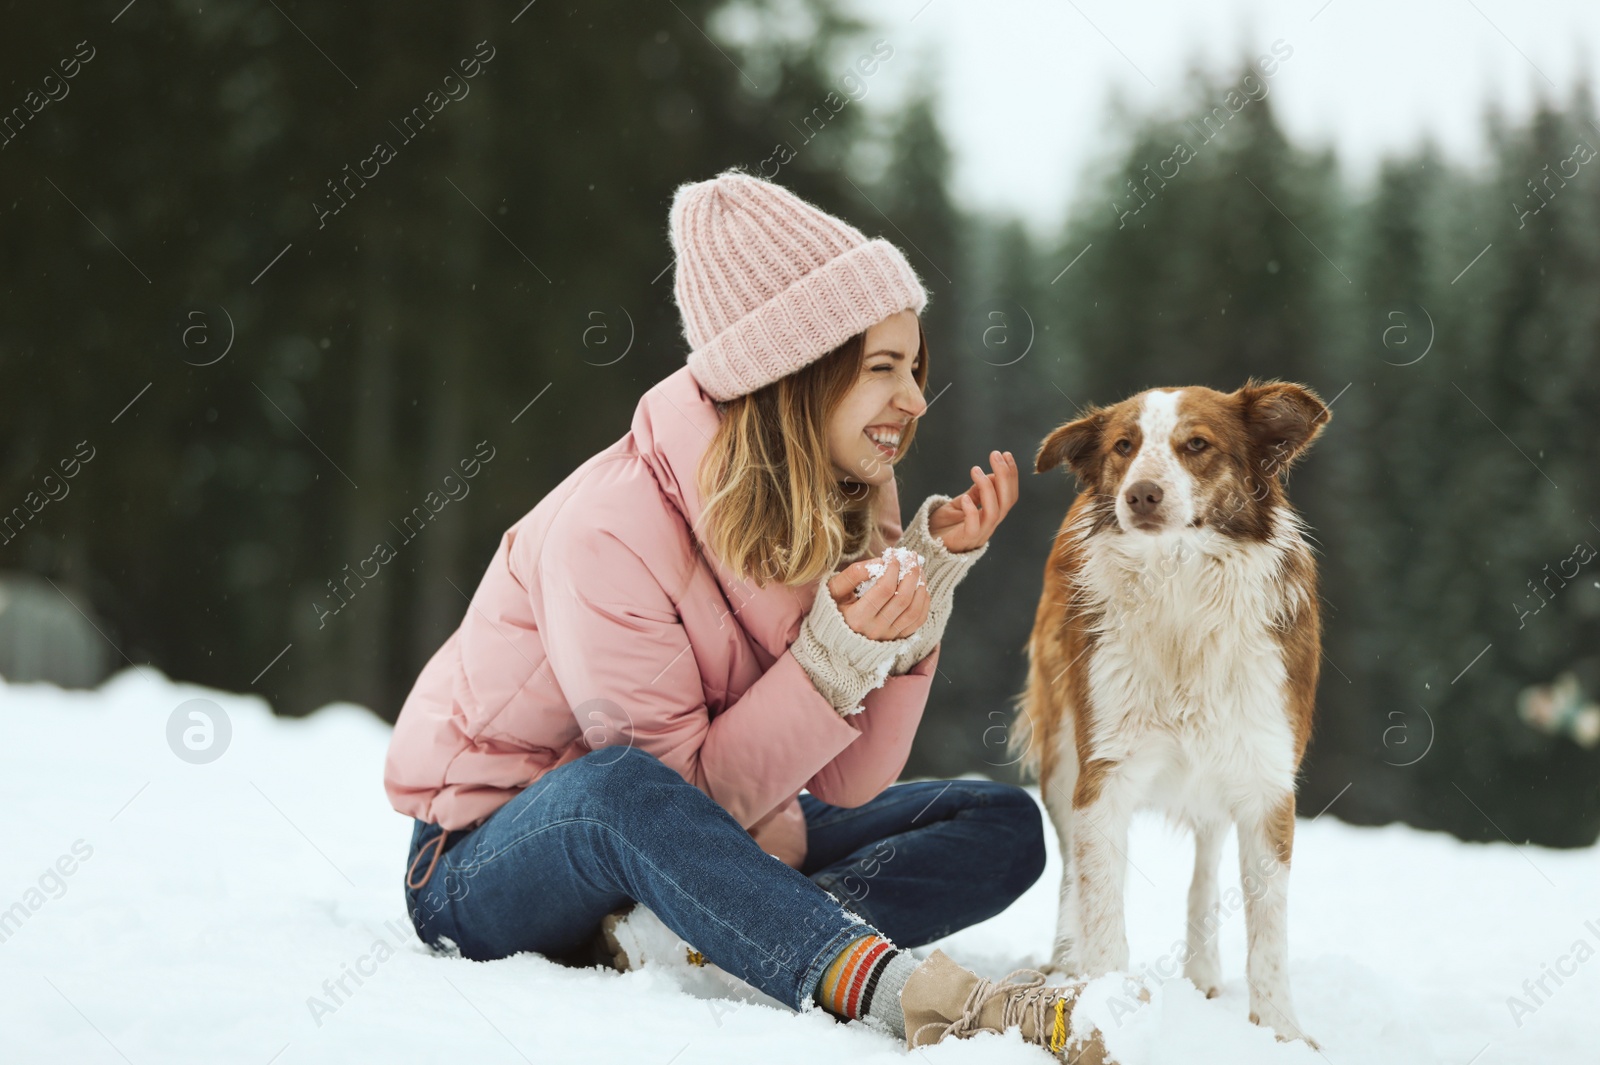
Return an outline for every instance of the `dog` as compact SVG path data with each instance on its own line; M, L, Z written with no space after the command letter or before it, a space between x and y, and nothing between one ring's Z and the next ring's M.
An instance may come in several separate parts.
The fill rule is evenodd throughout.
M1059 838L1064 865L1057 930L1048 971L1091 978L1130 967L1123 901L1129 822L1136 809L1155 808L1196 836L1183 974L1210 998L1218 994L1221 979L1216 934L1220 922L1217 872L1225 829L1236 825L1247 929L1250 1020L1274 1030L1279 1041L1310 1040L1295 1018L1287 975L1287 895L1298 769L1311 732L1321 653L1318 579L1306 526L1284 494L1288 471L1332 418L1327 405L1302 384L1252 379L1232 394L1201 387L1149 389L1111 406L1097 406L1052 431L1037 449L1036 473L1067 465L1082 485L1057 534L1028 644L1029 669L1010 744L1025 772L1035 775Z

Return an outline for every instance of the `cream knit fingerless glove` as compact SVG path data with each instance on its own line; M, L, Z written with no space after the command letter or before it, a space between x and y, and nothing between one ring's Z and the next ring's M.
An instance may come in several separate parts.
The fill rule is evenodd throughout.
M899 654L909 647L913 637L884 641L868 638L851 629L824 581L819 584L813 605L790 649L817 689L843 717L865 710L862 702L866 693L883 685Z
M901 639L888 641L873 640L854 631L844 619L824 580L819 584L816 599L790 649L819 692L845 717L862 711L865 694L884 685L887 676L906 673L931 652L941 638L952 607L954 587L987 550L987 544L970 552L953 553L928 532L927 519L932 510L950 501L951 497L934 495L925 500L903 534L898 546L915 551L927 559L922 578L928 586L931 601L929 616L915 632Z
M969 551L957 553L950 552L939 539L928 532L928 519L932 511L951 501L952 496L932 495L926 499L906 526L898 546L915 551L927 559L924 576L931 600L929 615L921 627L907 638L908 646L897 654L889 675L900 675L909 671L939 643L952 610L954 589L972 567L988 551L989 543Z

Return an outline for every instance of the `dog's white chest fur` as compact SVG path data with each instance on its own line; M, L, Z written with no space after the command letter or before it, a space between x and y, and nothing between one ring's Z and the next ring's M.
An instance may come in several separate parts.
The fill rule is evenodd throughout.
M1245 807L1258 814L1271 798L1293 788L1293 731L1287 709L1283 652L1272 631L1275 620L1295 611L1286 598L1300 593L1278 578L1287 537L1297 537L1293 518L1278 522L1281 534L1265 544L1240 543L1202 531L1156 537L1111 536L1091 538L1078 582L1085 607L1100 610L1099 637L1086 665L1093 707L1089 739L1093 756L1119 762L1147 806L1161 809L1185 824Z

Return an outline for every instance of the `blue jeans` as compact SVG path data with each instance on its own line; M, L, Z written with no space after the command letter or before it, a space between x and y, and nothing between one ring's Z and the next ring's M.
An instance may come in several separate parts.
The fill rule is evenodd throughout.
M796 1010L804 1008L827 965L850 939L874 931L903 948L920 946L999 913L1039 878L1045 862L1042 819L1033 798L1016 786L975 779L895 784L859 808L832 807L805 793L799 798L808 826L808 855L800 871L765 853L723 807L650 754L630 748L597 750L547 773L472 829L450 833L441 849L439 826L416 819L407 865L406 904L419 938L435 948L447 936L468 959L489 960L529 950L559 959L580 958L605 916L636 900L713 963Z

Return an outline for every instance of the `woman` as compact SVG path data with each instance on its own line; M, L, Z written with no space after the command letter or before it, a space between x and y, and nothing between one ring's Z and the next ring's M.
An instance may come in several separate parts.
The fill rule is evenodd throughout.
M626 436L579 467L505 534L459 628L429 661L398 716L384 779L394 808L416 819L405 888L413 922L423 941L485 961L527 950L570 961L587 958L609 914L639 902L709 961L788 1005L866 1021L914 1045L1020 1023L1025 1038L1095 1061L1096 1039L1067 1047L1073 987L1045 987L1039 973L987 982L936 952L921 962L907 951L1000 912L1038 878L1045 861L1039 808L1021 788L979 780L897 784L925 705L955 588L1017 498L1017 463L998 451L962 497L929 496L902 534L893 468L926 408L927 353L918 318L927 296L901 252L767 182L732 171L677 190L670 215L678 303L691 349L686 365L643 395Z

